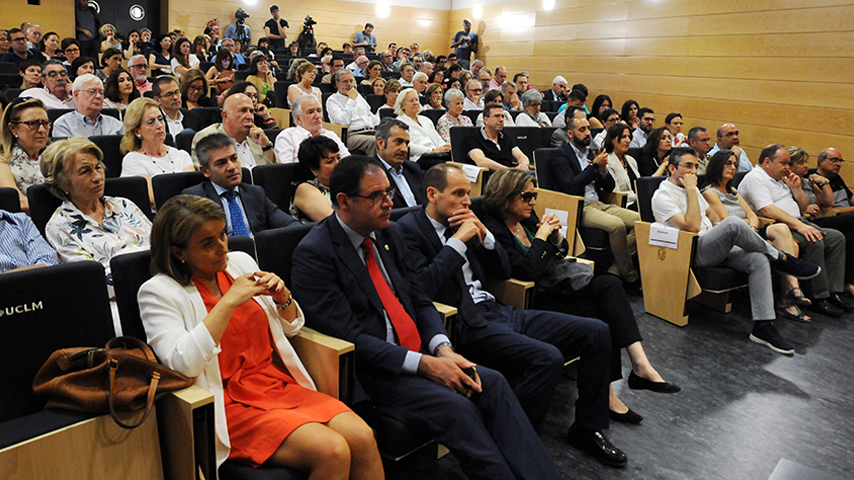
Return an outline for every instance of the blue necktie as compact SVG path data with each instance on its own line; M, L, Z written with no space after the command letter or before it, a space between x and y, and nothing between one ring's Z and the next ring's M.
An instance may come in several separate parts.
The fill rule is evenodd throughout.
M249 236L249 233L243 220L243 213L240 204L236 201L237 193L233 191L228 191L221 194L228 200L229 212L231 218L232 228L232 235L240 235Z

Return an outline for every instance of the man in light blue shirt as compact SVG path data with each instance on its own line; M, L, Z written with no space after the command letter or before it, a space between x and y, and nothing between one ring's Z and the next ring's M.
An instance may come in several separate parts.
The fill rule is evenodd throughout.
M123 123L114 117L100 114L104 98L104 87L102 81L90 73L76 77L72 87L72 94L76 104L76 110L60 116L54 123L53 137L72 137L76 136L87 137L99 135L123 135L125 130Z
M371 33L375 27L370 23L366 23L364 30L355 34L352 46L354 47L358 46L362 46L369 52L374 52L377 45L376 37Z
M739 136L739 132L734 124L726 123L717 130L717 142L713 148L708 152L709 158L721 149L727 149L731 150L740 145ZM753 170L753 166L744 150L739 148L740 152L738 170L746 172Z
M13 213L0 209L0 273L8 272L38 266L49 266L58 264L57 255L55 251L40 234L30 217L24 213Z

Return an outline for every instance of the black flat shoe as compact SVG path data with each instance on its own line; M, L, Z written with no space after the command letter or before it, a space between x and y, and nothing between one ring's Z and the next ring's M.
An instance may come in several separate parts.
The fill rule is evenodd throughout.
M609 409L609 416L610 420L621 423L638 424L642 423L643 417L630 409L624 413L618 413L614 411Z
M601 431L595 430L585 430L577 428L573 425L569 430L567 437L568 443L572 446L588 453L604 464L621 469L627 465L627 455L611 443L609 439Z
M670 394L679 392L681 389L678 385L665 382L654 382L640 377L633 372L632 371L628 379L628 385L630 389L637 390L649 390L658 393L666 393Z
M844 297L839 293L831 293L828 299L831 304L841 310L847 313L851 313L854 312L854 302Z
M844 312L833 305L828 298L823 299L815 300L810 308L812 310L823 315L835 318L839 318Z

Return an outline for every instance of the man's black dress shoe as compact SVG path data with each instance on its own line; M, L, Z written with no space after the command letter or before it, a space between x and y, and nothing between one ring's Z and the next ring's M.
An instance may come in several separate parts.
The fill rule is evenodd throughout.
M624 413L618 413L614 411L609 409L609 416L610 420L622 423L637 424L641 424L643 417L630 409Z
M636 375L632 370L628 379L628 385L630 389L637 390L649 390L658 393L676 393L682 390L677 384L675 384L664 382L654 382Z
M825 298L826 299L815 299L811 308L814 311L821 314L835 318L839 318L844 312L832 304L829 299Z
M626 454L612 444L608 438L601 431L595 430L586 430L577 428L573 425L569 430L567 437L567 441L572 446L588 453L604 464L614 467L621 468L625 467L627 463L627 458Z
M854 312L854 305L851 301L844 297L839 293L831 293L828 299L832 305L848 313Z

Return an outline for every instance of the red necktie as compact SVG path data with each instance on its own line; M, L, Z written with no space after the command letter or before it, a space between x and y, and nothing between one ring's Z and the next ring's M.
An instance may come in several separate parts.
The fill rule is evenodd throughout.
M420 352L421 338L413 320L405 310L383 277L376 261L371 238L366 238L362 245L365 252L365 261L373 283L385 310L397 334L400 344L414 352Z

